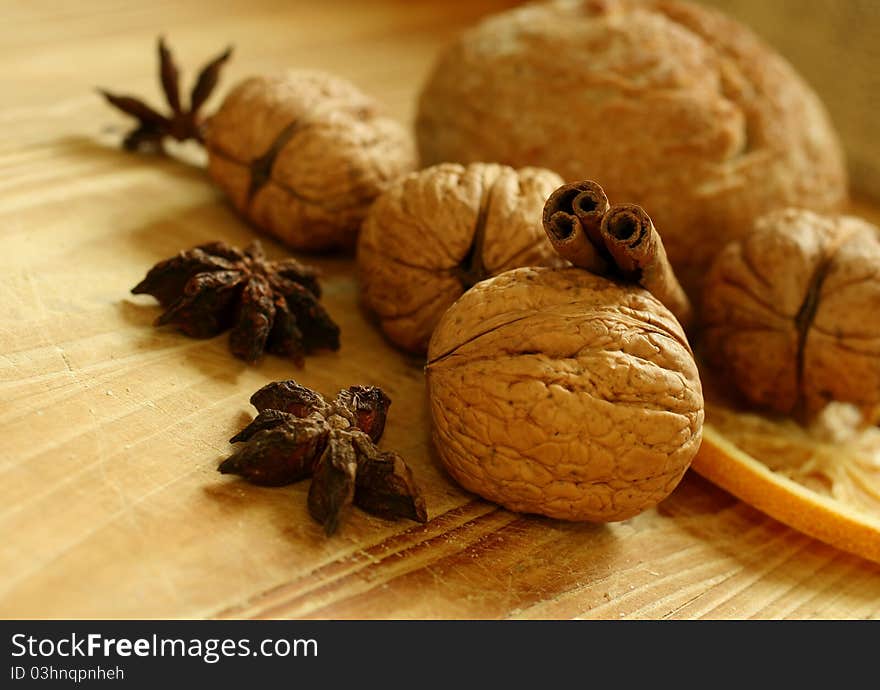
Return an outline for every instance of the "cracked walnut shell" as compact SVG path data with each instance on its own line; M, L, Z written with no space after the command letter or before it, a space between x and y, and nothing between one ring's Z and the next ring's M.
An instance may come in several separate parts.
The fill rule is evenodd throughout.
M488 277L518 266L563 264L547 240L541 224L542 210L547 197L563 183L560 177L547 169L527 168L518 170L497 164L476 163L466 166L449 163L433 166L400 179L377 199L360 232L357 255L359 279L364 304L377 315L385 333L394 343L407 350L424 353L433 330L445 310L471 286Z
M703 307L704 329L701 344L709 361L727 376L750 403L787 414L813 416L832 400L853 403L868 411L880 402L880 245L880 229L853 216L822 216L805 210L787 209L768 214L757 222L753 231L740 241L730 243L715 260L708 274Z
M208 171L212 179L227 193L237 211L254 225L270 233L293 249L312 251L353 248L361 221L376 196L395 178L415 168L415 150L409 134L399 123L381 114L375 101L343 79L319 71L295 70L280 75L252 77L235 86L208 122L205 144L209 155Z
M506 272L472 287L444 316L431 339L427 375L435 445L443 464L462 486L511 510L570 520L607 522L627 519L657 504L676 487L700 445L704 413L701 381L686 337L673 315L646 290L611 281L577 268L526 268Z
M746 27L714 9L668 0L569 0L530 4L490 17L466 32L440 56L420 95L416 134L423 162L489 160L516 166L539 165L555 170L567 181L598 180L610 198L623 199L649 209L680 280L691 293L702 284L704 267L727 242L741 236L760 214L794 205L819 211L835 211L847 195L844 155L822 102L793 68Z

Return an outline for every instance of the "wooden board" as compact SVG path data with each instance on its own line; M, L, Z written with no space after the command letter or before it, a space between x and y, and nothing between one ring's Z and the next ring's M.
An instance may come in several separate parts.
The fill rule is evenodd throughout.
M225 336L201 342L150 327L159 310L151 299L128 295L149 266L181 249L213 238L244 245L254 233L234 215L200 169L181 162L124 153L114 148L124 122L101 103L91 88L98 84L157 97L153 39L164 31L188 71L229 41L237 47L223 84L250 73L289 65L319 66L349 77L385 101L393 115L411 121L416 92L436 51L458 28L506 4L500 0L477 2L270 3L251 0L214 9L214 3L89 2L53 7L40 3L5 3L0 54L5 77L0 140L0 304L0 617L18 617L589 618L880 618L880 567L828 547L763 516L692 473L660 507L619 525L569 524L509 513L462 491L442 471L430 450L422 363L389 347L358 306L351 259L315 259L326 272L326 305L343 327L341 351L309 358L303 370L273 356L252 368L229 356ZM391 523L354 511L338 536L328 540L306 515L306 484L274 489L254 487L215 472L230 437L252 416L247 397L267 381L292 377L329 395L350 384L380 384L393 399L384 445L405 454L427 493L429 524ZM284 250L269 241L268 252L279 257Z

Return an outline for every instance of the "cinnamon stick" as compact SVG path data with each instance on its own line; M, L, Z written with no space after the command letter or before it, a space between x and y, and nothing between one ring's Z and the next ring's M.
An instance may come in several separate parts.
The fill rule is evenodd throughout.
M639 206L632 204L621 204L613 206L605 213L600 226L602 240L615 265L625 279L636 282L649 291L675 315L683 328L687 329L693 316L692 307L669 262L660 236L647 213Z
M637 283L649 291L673 313L686 330L690 324L693 314L689 299L677 279L669 262L660 236L647 213L639 206L632 204L610 205L606 194L600 185L590 180L562 185L550 195L543 209L543 225L548 238L559 255L576 266L606 277Z
M545 204L543 214L543 226L551 243L559 255L576 266L601 274L607 273L609 267L600 232L601 221L609 206L608 199L600 185L588 180L561 186L552 193Z

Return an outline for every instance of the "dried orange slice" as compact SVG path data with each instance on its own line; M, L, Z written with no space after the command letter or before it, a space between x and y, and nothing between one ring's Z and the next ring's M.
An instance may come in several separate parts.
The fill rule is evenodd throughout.
M776 418L736 408L716 392L706 390L706 421L701 449L690 466L698 473L735 496L781 522L833 546L880 563L880 427L863 425L858 409L841 403L832 403L807 429L788 419Z

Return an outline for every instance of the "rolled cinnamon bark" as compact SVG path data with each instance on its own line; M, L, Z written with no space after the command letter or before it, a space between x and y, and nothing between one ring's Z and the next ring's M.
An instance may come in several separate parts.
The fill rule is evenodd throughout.
M671 311L686 330L690 326L693 314L689 299L678 281L668 260L662 240L647 213L639 206L632 204L615 204L605 213L601 221L600 230L602 241L614 264L625 279L636 282L649 291Z
M609 267L600 231L602 219L609 207L608 199L600 185L590 180L564 185L553 192L545 204L543 214L543 226L551 243L559 255L574 265L599 274L605 274Z
M589 180L564 185L553 192L545 203L542 220L545 231L552 245L559 255L576 266L606 277L637 283L649 291L673 313L686 330L691 324L693 313L689 299L677 279L669 262L660 236L647 213L639 206L632 204L610 205L607 196L600 185Z

